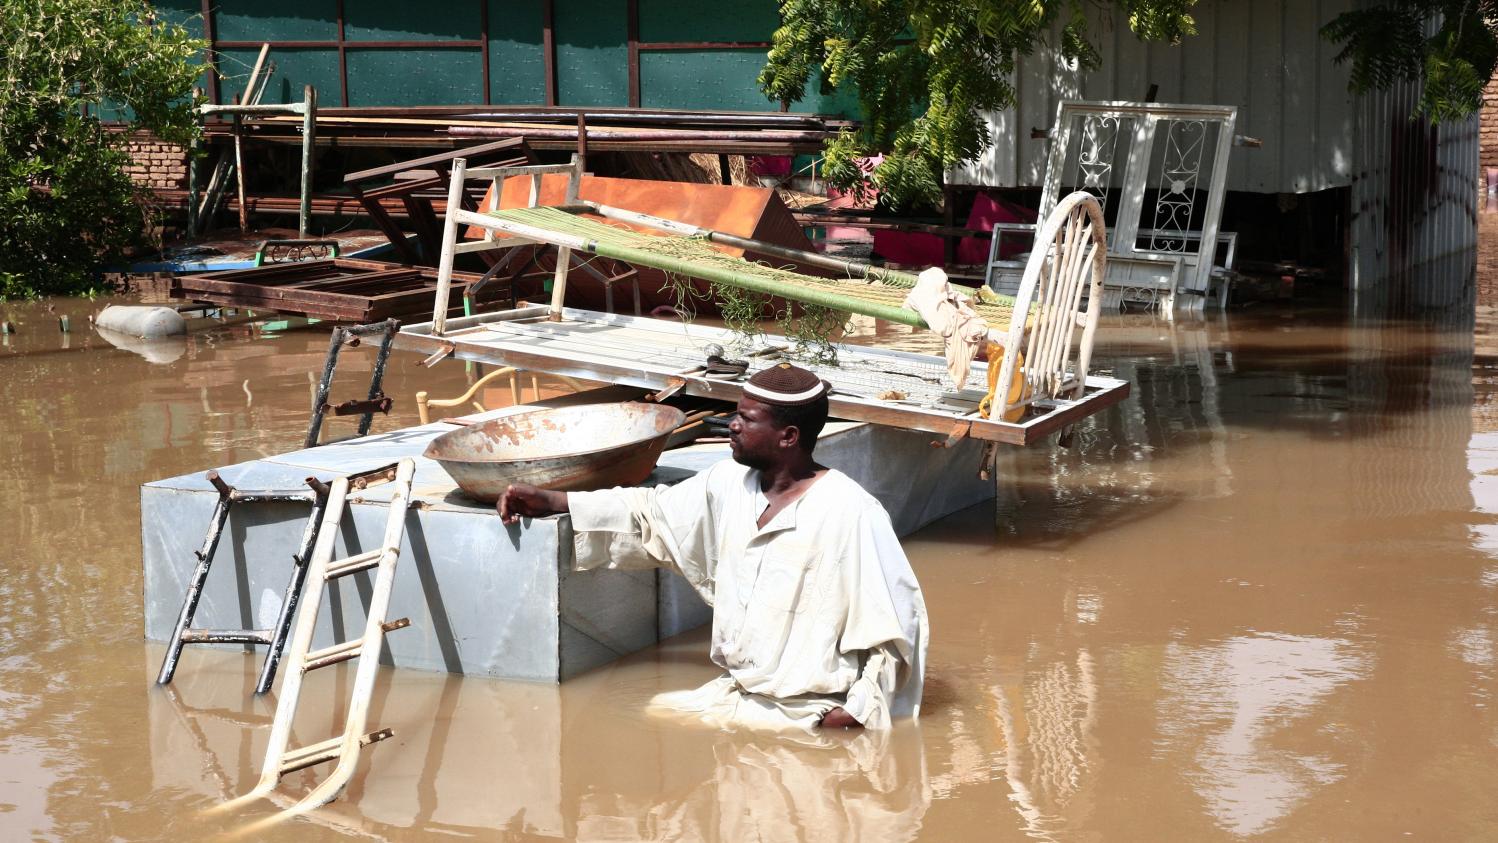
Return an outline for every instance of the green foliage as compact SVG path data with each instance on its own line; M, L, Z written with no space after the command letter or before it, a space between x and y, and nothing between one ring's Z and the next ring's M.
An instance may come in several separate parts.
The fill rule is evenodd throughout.
M1089 25L1089 7L1111 8L1139 39L1175 44L1195 33L1194 0L780 0L781 19L758 85L772 101L800 102L812 77L820 76L824 95L837 86L854 85L865 120L858 131L843 131L824 146L826 181L840 189L865 196L876 187L885 203L894 207L939 205L944 173L957 164L976 160L991 144L982 113L1014 105L1016 92L1011 80L1018 59L1047 44L1082 69L1094 69L1100 60L1096 33ZM1432 121L1459 119L1475 113L1482 105L1482 91L1498 63L1498 0L1388 0L1341 14L1321 28L1322 37L1342 47L1335 61L1349 64L1351 90L1364 93L1409 81L1421 85L1417 109ZM860 167L860 159L883 154L882 163L872 169ZM1440 23L1436 33L1426 37L1431 22Z
M122 168L130 161L122 148L123 135L105 130L96 115L105 103L128 109L134 116L132 127L148 128L164 140L188 144L198 131L189 95L201 67L195 63L204 45L178 26L157 22L146 0L0 0L0 297L86 292L92 287L95 269L143 242L149 230L142 198Z
M1491 22L1498 21L1498 0L1395 0L1342 14L1321 28L1322 37L1342 47L1335 60L1350 65L1350 88L1358 93L1387 88L1399 82L1412 82L1421 85L1417 110L1433 122L1466 118L1482 107L1482 91L1498 63L1498 45ZM1437 21L1440 25L1433 35L1426 37L1427 27Z
M890 205L938 205L944 172L956 164L977 159L992 143L982 113L1013 105L1016 91L1010 79L1019 57L1031 54L1056 28L1061 34L1055 45L1061 55L1085 68L1097 67L1099 56L1085 10L1097 0L781 0L781 23L758 81L763 92L773 100L787 103L801 100L814 71L819 71L824 93L844 84L856 87L863 116L861 129L834 137L824 149L827 181L845 191L864 192L875 186ZM1137 37L1174 43L1195 32L1190 10L1196 0L1114 0ZM860 168L856 159L882 152L884 160L870 172Z
M704 292L691 277L668 273L675 308L680 318L688 322L696 319L698 302L716 301L724 326L733 332L735 351L751 351L756 340L764 336L764 323L773 319L780 334L792 341L793 346L785 351L790 358L835 366L838 360L836 341L846 328L851 313L822 306L787 301L780 309L773 308L773 297L731 285L709 282Z

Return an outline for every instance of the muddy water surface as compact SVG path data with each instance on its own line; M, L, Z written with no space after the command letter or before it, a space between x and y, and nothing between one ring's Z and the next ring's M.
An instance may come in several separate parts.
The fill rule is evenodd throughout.
M1473 336L1470 313L1415 322L1344 318L1341 309L1259 310L1171 323L1140 316L1111 318L1102 334L1102 364L1135 384L1131 400L1083 427L1076 448L1005 454L999 501L952 516L905 541L930 605L933 637L921 725L819 744L693 730L648 719L641 710L651 695L711 678L701 631L555 687L400 671L382 673L370 722L395 728L396 738L369 749L343 798L270 836L415 840L435 833L491 839L885 840L1489 838L1497 836L1498 681L1498 368ZM6 839L180 839L240 829L256 815L204 818L201 812L254 782L274 701L251 697L257 660L236 653L189 649L170 691L152 685L163 648L142 641L138 484L295 448L327 337L314 330L265 335L237 326L199 332L173 347L121 351L88 332L85 315L99 303L57 302L75 331L61 336L44 305L0 306L21 329L0 350L0 690L0 829ZM396 355L387 391L403 400L378 430L415 422L411 393L457 394L467 383L456 363L432 376ZM353 674L321 671L303 700L331 697ZM315 780L316 770L289 776L282 789L295 795ZM350 376L370 357L350 354Z

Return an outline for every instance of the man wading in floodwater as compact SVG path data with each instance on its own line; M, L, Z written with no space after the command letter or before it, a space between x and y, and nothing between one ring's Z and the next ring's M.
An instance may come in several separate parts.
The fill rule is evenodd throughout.
M563 493L522 484L510 485L496 507L507 524L523 517L571 512L578 569L661 567L681 573L714 609L710 659L728 672L697 690L659 694L651 705L697 714L713 724L767 728L864 727L887 730L894 718L918 715L929 627L921 592L882 505L846 475L815 463L811 452L828 416L827 386L809 371L782 363L749 378L729 429L733 461L722 461L675 486Z

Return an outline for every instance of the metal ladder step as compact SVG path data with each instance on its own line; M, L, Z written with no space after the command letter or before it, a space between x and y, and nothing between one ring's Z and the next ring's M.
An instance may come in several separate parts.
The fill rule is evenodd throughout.
M305 672L340 663L359 656L363 646L363 639L357 639L339 643L307 654L302 668ZM410 626L409 617L381 624L381 632L387 632Z
M384 549L377 549L334 561L328 564L325 576L329 581L378 566L384 554Z
M282 775L339 758L342 754L343 736L339 736L318 743L288 751L283 757L280 769ZM359 738L357 746L361 747L384 740L393 736L393 730L387 728L374 731Z
M255 630L205 629L185 629L180 639L184 643L238 643L261 644L272 644L274 629Z

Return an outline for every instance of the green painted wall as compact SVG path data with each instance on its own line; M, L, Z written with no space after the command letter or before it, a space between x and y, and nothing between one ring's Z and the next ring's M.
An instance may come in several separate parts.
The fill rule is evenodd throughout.
M337 50L280 48L272 50L268 59L276 66L262 99L263 103L302 102L306 83L316 88L320 105L333 106L342 104ZM227 103L242 93L259 51L252 48L232 48L219 51L221 101Z
M773 106L758 89L755 80L765 61L765 51L761 49L740 50L642 51L640 55L641 106L655 108L753 110L757 111L774 110Z
M489 0L490 90L491 102L496 104L531 105L545 102L545 65L543 53L543 20L541 0Z
M430 3L357 0L344 3L346 40L401 41L476 40L481 37L480 4L473 2L434 4Z
M622 0L554 0L554 35L556 44L557 98L559 106L624 106L628 104L627 22L626 5Z
M346 54L349 106L463 105L483 102L481 53L477 50L439 49L383 49L365 50L349 49Z
M224 41L257 41L336 40L338 36L336 6L333 0L219 0L215 4L215 26L217 39Z
M482 12L487 10L490 103L531 106L545 102L542 0L468 0L425 4L399 0L344 0L349 105L470 105L484 102L482 51L476 47L432 48L360 48L358 42L479 40L485 37ZM776 0L638 0L641 106L651 108L774 110L754 82L764 62L764 49L650 50L649 42L768 42L778 22ZM624 106L628 104L627 3L623 0L553 0L557 99L563 106ZM219 41L332 41L338 39L336 0L215 0L215 28ZM315 85L322 105L342 105L337 49L275 47L270 54L275 67L266 102L300 101L305 84ZM249 47L219 50L220 101L229 102L242 88L258 51ZM821 98L814 83L806 98L792 110L855 115L856 99L845 91ZM155 4L163 16L202 34L201 1L163 0Z
M751 42L768 41L779 22L776 0L712 0L693 2L678 0L639 0L639 37L642 42Z

